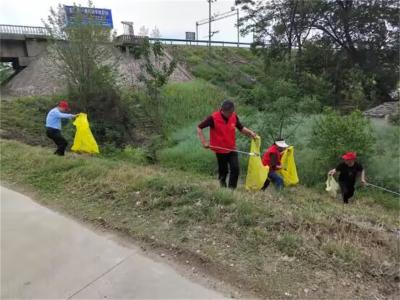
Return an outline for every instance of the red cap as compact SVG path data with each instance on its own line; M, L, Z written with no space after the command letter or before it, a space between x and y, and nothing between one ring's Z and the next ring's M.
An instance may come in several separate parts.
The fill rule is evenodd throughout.
M346 153L341 157L345 160L355 160L356 158L356 152L348 152Z
M69 111L70 109L67 101L63 100L61 101L60 101L58 105L59 107Z

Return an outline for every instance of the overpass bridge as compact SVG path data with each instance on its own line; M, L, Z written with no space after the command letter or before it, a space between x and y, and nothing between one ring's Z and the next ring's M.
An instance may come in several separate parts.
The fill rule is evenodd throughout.
M12 62L13 68L17 70L27 66L32 60L46 49L49 35L45 27L24 26L6 25L0 25L0 62Z
M14 69L18 70L27 66L40 54L46 50L47 45L50 35L45 27L26 26L14 25L8 25L0 24L0 62L11 62ZM151 42L158 41L165 44L203 46L209 45L209 40L189 40L181 39L155 38L139 36L125 35L119 35L114 42L117 47L124 51L126 47L139 44L142 39L147 39ZM241 43L225 41L211 41L211 46L250 47L252 43Z

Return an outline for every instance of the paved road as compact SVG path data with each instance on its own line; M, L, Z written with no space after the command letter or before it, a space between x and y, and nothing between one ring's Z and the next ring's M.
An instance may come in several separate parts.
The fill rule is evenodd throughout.
M221 294L193 282L177 273L172 267L162 262L157 262L143 255L140 250L134 246L126 247L107 237L94 232L82 225L34 202L29 198L1 186L1 299L14 298L59 298L67 299L86 298L126 298L169 299L187 298L191 299L200 298L207 299L224 298Z

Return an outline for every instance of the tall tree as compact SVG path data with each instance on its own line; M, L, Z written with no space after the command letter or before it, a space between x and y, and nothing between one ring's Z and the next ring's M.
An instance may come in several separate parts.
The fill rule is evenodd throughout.
M154 38L160 38L161 36L160 29L159 31L158 27L155 26L152 31L151 33L151 37Z
M358 65L365 73L375 76L377 87L386 101L391 99L390 92L397 82L399 71L397 66L398 62L399 44L399 4L397 0L370 0L366 1L346 0L319 0L320 4L316 12L318 17L313 27L318 30L318 36L321 38L328 38L335 46L344 50L353 63Z
M381 101L390 100L390 92L396 85L399 75L398 61L399 45L399 5L398 0L317 0L310 1L304 0L236 0L236 4L241 6L246 14L241 20L243 27L243 33L253 32L256 38L256 43L263 45L270 43L273 49L281 49L291 54L293 47L297 48L297 57L301 56L303 45L310 41L321 41L332 49L341 50L348 56L350 64L348 67L357 66L363 71L368 82L372 77ZM365 89L369 89L369 84L363 83Z
M66 79L69 93L78 103L80 108L87 111L96 106L93 102L99 95L103 95L112 89L114 78L113 74L115 63L113 60L113 46L111 42L111 30L100 25L92 12L94 10L88 10L88 15L83 16L79 6L74 7L75 13L75 17L72 23L66 24L64 7L60 4L56 10L51 7L49 17L45 25L51 37L50 41L51 43L50 51L52 60L60 69ZM89 8L94 9L93 2L88 3Z

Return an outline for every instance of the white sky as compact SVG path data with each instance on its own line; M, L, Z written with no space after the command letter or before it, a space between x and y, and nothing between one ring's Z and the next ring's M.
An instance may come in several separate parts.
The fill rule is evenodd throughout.
M208 2L205 0L93 0L95 7L111 9L113 19L114 27L120 35L123 31L121 21L130 21L134 22L134 29L136 34L143 25L152 30L156 25L159 29L162 37L169 38L185 38L185 31L191 31L195 32L195 22L203 19L208 18ZM74 2L83 6L87 6L87 0L77 0L73 1L69 0L62 1L58 0L0 0L0 24L22 25L33 26L44 26L40 19L47 19L50 7L56 7L59 3L72 6ZM212 39L214 40L237 41L236 17L229 18L213 22L212 27L212 31L219 30L219 33L215 34ZM234 4L234 0L219 0L212 4L212 14L217 13L221 13L229 11ZM208 24L199 27L199 39L208 39ZM251 42L251 36L246 37L240 37L242 42Z

